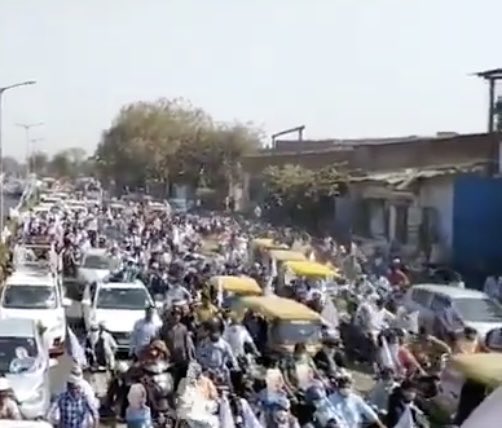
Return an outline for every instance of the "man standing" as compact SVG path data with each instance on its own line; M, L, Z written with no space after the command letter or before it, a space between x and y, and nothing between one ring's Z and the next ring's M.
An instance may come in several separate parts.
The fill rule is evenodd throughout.
M60 395L49 412L49 418L53 421L57 420L55 426L62 428L83 428L87 426L88 417L92 417L92 422L91 427L98 428L99 424L99 414L97 408L89 400L82 390L79 377L74 375L70 375L67 382L67 390ZM59 417L56 416L59 411Z
M174 366L174 386L176 390L181 379L185 377L190 360L192 360L194 355L194 346L187 327L181 322L181 310L178 308L174 308L169 319L166 320L160 330L159 335L160 339L164 341L171 355L171 361Z
M160 321L154 318L155 308L151 305L146 308L146 309L144 318L137 321L134 326L131 336L129 354L132 358L139 358L140 355L143 349L147 346L157 337L160 326Z

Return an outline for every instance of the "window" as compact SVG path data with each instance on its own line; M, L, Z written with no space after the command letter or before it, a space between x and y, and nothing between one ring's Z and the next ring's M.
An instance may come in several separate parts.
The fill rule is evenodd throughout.
M135 310L143 310L149 306L152 302L146 290L142 288L128 288L103 287L99 289L97 297L96 309Z
M448 307L452 305L450 299L444 296L440 295L434 295L434 296L431 303L431 308L435 313L441 312Z
M502 307L490 299L484 298L459 298L454 300L454 305L464 320L475 322L502 322Z
M412 291L412 300L416 303L421 305L422 306L427 307L430 299L430 293L426 290L421 289L417 289Z
M20 309L57 309L57 292L56 287L39 285L34 286L28 285L17 285L15 286L7 286L4 296L3 305L5 308Z
M82 266L83 268L88 269L102 270L106 270L110 269L110 261L107 255L87 255Z

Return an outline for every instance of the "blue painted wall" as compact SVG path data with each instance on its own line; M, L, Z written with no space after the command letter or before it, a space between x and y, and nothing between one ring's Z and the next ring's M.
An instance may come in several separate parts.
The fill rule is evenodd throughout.
M479 285L490 272L502 272L502 178L492 178L470 175L456 177L454 188L453 223L453 262L455 267L469 279Z

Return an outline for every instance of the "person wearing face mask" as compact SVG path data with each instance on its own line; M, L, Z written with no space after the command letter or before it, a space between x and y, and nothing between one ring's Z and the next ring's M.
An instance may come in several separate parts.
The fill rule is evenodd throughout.
M117 344L111 334L107 331L104 323L97 324L95 323L91 325L91 326L85 342L85 350L88 362L90 367L102 366L112 370L115 366L115 354L118 348Z
M426 428L429 426L423 413L423 412L414 405L414 401L416 396L416 386L410 381L405 379L400 386L394 389L389 398L387 417L387 423L390 428Z
M284 379L287 387L290 391L294 391L301 387L301 380L299 377L299 372L301 368L307 366L310 372L312 378L318 373L314 362L308 353L304 343L297 343L294 348L293 356L284 358L281 362L281 370L284 375Z
M266 426L269 428L300 428L300 425L298 421L295 416L291 413L289 400L283 397L282 397L273 403L268 420Z
M209 340L203 341L199 346L196 353L197 360L204 370L212 370L216 372L228 374L227 366L229 365L234 369L238 369L238 363L230 345L221 336L220 326L216 322L209 325Z
M362 397L352 390L352 378L348 375L344 375L337 380L337 388L335 392L329 396L329 400L333 407L337 418L341 427L353 428L362 426L362 424L374 424L381 428L385 428L378 416Z

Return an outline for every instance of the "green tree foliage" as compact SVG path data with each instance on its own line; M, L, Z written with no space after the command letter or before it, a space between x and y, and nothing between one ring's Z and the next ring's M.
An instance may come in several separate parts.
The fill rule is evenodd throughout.
M93 174L94 170L94 163L93 159L87 156L85 150L78 147L68 148L55 154L48 162L44 172L52 176L59 178L75 178L79 176L88 176ZM40 169L35 170L40 174L41 173Z
M234 124L230 125L215 123L207 113L182 99L161 99L154 102L140 102L128 105L121 110L109 129L104 132L94 157L99 174L104 181L115 181L119 187L127 186L131 188L143 187L149 182L189 184L196 188L204 175L205 184L211 187L225 185L238 178L240 173L239 164L241 157L259 146L259 132L253 127L249 125Z
M333 201L333 197L344 191L345 187L346 177L335 168L330 166L317 170L311 170L298 165L288 164L282 167L273 166L266 168L263 175L266 200L266 206L271 213L290 220L313 224L328 211Z

